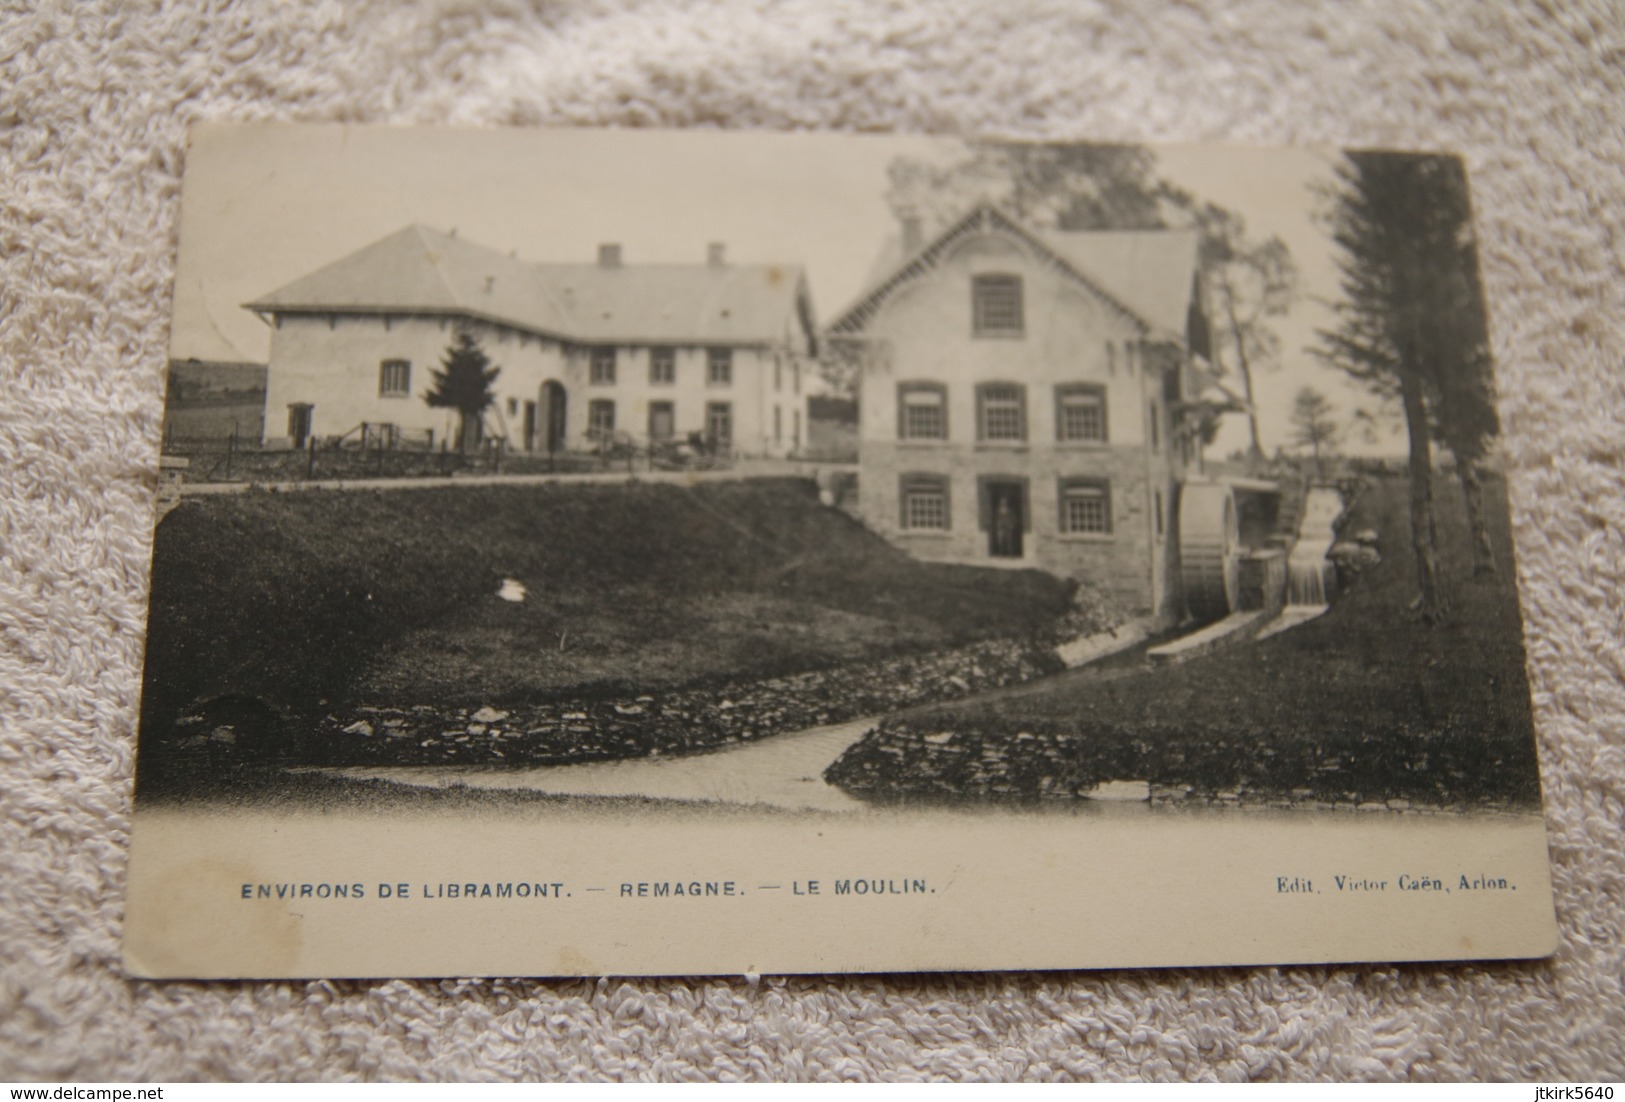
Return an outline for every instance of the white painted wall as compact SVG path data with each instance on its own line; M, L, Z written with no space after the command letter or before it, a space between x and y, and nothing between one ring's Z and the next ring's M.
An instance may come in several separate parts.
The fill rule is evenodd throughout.
M287 438L289 404L306 402L312 406L312 432L321 437L343 434L362 422L394 424L410 430L434 429L436 442L455 432L456 411L431 408L423 399L432 386L431 371L439 368L456 334L456 324L448 319L422 318L337 317L285 315L273 332L267 382L266 441ZM490 421L508 420L516 444L522 431L523 402L537 400L542 383L549 379L567 383L560 345L489 324L471 323L486 353L502 371L494 384L497 400ZM410 388L404 396L384 396L379 393L381 363L393 359L410 362ZM518 401L519 417L507 418L507 399Z
M478 321L469 323L500 373L494 384L496 400L487 415L489 431L507 436L513 448L523 448L525 402L537 402L538 448L545 446L546 407L540 391L547 381L562 383L566 392L566 449L587 448L591 400L604 399L615 402L615 428L642 443L648 438L651 403L671 401L677 438L706 430L708 403L727 402L732 408L734 450L749 455L787 455L794 447L802 386L811 367L804 340L771 347L735 347L730 383L709 383L706 347L677 346L675 381L662 385L651 381L651 347L617 345L614 384L591 384L590 349L523 334L506 327ZM273 331L267 382L266 442L287 440L290 403L312 405L312 432L319 437L339 436L364 422L394 424L409 430L434 430L436 443L455 435L456 412L430 408L423 399L460 323L450 318L415 317L401 318L285 315ZM397 358L411 364L409 393L398 397L379 394L381 363Z
M1055 443L1055 385L1086 382L1107 388L1107 436L1112 445L1145 443L1148 418L1142 391L1142 364L1131 361L1125 346L1141 336L1135 323L1049 266L1032 260L1021 245L1001 235L982 235L963 242L933 274L905 288L888 300L868 329L889 347L878 369L866 368L862 379L860 412L864 439L896 440L898 384L913 381L941 382L948 387L949 442L976 442L975 386L998 380L1026 385L1029 444ZM1026 332L1020 337L979 337L972 334L971 280L976 274L1015 273L1023 279ZM1115 345L1114 367L1108 364L1106 343Z

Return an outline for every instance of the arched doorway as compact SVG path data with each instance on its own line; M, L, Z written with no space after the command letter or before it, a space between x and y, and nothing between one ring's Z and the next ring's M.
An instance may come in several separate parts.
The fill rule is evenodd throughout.
M543 430L543 447L550 456L566 449L567 399L565 388L559 382L550 380L544 383L541 389L541 403Z

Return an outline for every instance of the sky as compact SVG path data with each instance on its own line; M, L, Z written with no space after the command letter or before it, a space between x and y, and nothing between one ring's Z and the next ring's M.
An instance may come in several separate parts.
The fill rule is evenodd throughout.
M1317 330L1335 328L1334 304L1342 299L1334 247L1323 221L1326 211L1325 191L1333 186L1340 153L1334 149L1227 146L1154 146L1160 174L1207 200L1242 214L1250 236L1260 241L1276 235L1287 244L1299 272L1299 293L1287 315L1270 321L1281 341L1279 367L1255 373L1255 402L1259 409L1261 444L1271 454L1278 445L1292 451L1289 414L1294 395L1306 385L1330 398L1346 424L1355 409L1376 409L1364 390L1340 372L1319 361L1309 350L1318 343ZM1339 449L1350 454L1402 454L1406 449L1402 430L1397 421L1375 441L1366 441L1357 433L1347 431ZM1245 418L1228 416L1210 453L1223 456L1248 445Z
M241 305L414 222L458 233L462 238L538 261L591 262L600 243L621 243L624 263L701 263L709 242L724 242L733 261L803 265L820 322L831 319L859 293L882 242L897 229L884 200L887 164L900 155L951 161L963 153L962 142L922 136L643 130L412 130L401 128L272 125L198 128L192 136L184 185L171 349L172 357L266 362L270 329ZM1313 189L1331 181L1336 152L1238 147L1155 146L1159 173L1201 197L1240 212L1254 236L1279 235L1289 246L1302 274L1302 295L1275 327L1282 338L1282 366L1256 378L1263 444L1268 451L1288 442L1291 396L1307 384L1327 394L1345 416L1363 401L1359 391L1306 352L1338 292L1332 248L1315 216L1323 204ZM1223 455L1246 445L1245 418L1230 416L1210 454ZM1391 453L1402 449L1397 435L1369 444L1350 435L1345 451Z

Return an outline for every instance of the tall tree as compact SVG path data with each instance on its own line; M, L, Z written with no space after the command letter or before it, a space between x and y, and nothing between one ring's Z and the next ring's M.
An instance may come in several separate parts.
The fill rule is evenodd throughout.
M464 453L477 449L482 433L484 412L496 399L492 385L500 373L500 368L493 365L473 333L462 328L445 352L440 370L431 370L431 388L423 397L430 407L453 409L459 414L459 447Z
M1448 157L1372 152L1347 153L1329 216L1333 237L1342 254L1338 262L1345 301L1337 305L1338 329L1322 332L1320 355L1383 398L1397 397L1404 416L1409 443L1410 524L1420 592L1418 606L1425 620L1438 622L1447 612L1434 515L1431 442L1434 432L1469 418L1462 401L1447 398L1456 388L1439 384L1463 368L1461 297L1465 280L1476 290L1476 262L1470 274L1463 270L1463 241L1470 242L1470 223L1460 162Z
M1471 538L1474 574L1495 573L1496 561L1485 512L1482 470L1500 432L1489 346L1488 329L1466 175L1460 160L1442 159L1435 178L1441 225L1438 247L1447 259L1442 261L1436 307L1439 326L1443 331L1432 376L1435 438L1451 452L1464 499Z
M991 201L1032 225L1067 230L1160 228L1163 224L1153 153L1139 145L1010 143L983 141L969 143L969 156L949 164L908 157L895 158L888 168L888 203L899 218L917 218L926 233L938 230L980 200Z
M1290 420L1293 431L1292 444L1310 449L1318 477L1324 480L1323 450L1328 451L1335 446L1341 432L1331 402L1319 390L1305 386L1295 394Z
M818 363L819 373L833 396L844 399L856 400L858 396L862 357L857 348L847 341L824 341Z
M1279 367L1281 342L1269 322L1287 313L1298 296L1299 274L1286 243L1275 235L1260 241L1248 236L1244 219L1237 213L1213 204L1201 202L1185 190L1164 185L1162 194L1174 211L1170 221L1187 224L1201 232L1201 268L1211 322L1211 359L1220 375L1233 373L1240 380L1248 407L1250 454L1256 459L1264 454L1255 402L1255 377L1258 372Z

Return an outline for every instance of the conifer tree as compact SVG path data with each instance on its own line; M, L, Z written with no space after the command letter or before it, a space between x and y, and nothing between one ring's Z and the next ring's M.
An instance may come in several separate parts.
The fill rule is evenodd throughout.
M1321 356L1383 398L1397 398L1404 415L1409 442L1410 519L1420 592L1418 607L1429 622L1442 619L1447 610L1438 552L1432 482L1432 441L1436 435L1455 456L1464 478L1477 479L1476 467L1496 432L1483 313L1464 173L1460 161L1452 157L1353 151L1346 156L1330 218L1335 242L1343 250L1339 262L1344 296L1337 329L1321 332ZM1476 543L1490 547L1479 500L1469 504Z
M445 352L440 370L431 370L432 387L423 397L430 407L453 409L459 414L458 440L460 450L466 453L477 449L482 436L484 411L496 400L492 384L500 373L500 368L493 365L477 339L468 329L461 329Z
M1317 477L1324 479L1323 451L1334 447L1340 432L1331 403L1322 393L1311 387L1303 387L1295 394L1290 420L1293 430L1292 444L1311 449Z

